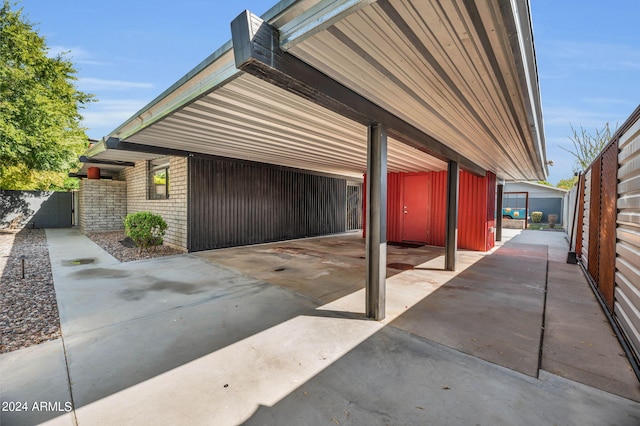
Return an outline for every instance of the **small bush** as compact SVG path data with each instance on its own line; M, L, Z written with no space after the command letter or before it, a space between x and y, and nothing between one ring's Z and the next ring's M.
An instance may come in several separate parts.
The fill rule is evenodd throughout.
M531 215L531 219L533 223L539 223L542 221L543 213L541 212L532 212Z
M147 250L151 247L154 247L162 244L167 225L161 216L148 212L129 213L124 220L125 234L134 241L137 247Z

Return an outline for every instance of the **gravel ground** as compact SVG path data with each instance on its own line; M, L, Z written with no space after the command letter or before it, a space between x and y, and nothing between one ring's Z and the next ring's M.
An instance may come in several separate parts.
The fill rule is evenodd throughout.
M36 229L12 230L0 229L0 353L9 352L60 337L60 324L46 240L45 230ZM25 279L22 278L21 256L25 256Z
M132 241L126 237L123 231L115 231L111 232L87 233L86 235L94 242L121 262L153 258L157 257L181 254L182 252L163 245L147 251L141 250L135 247Z
M0 229L0 353L5 353L34 345L61 337L60 324L45 231L40 229L26 229L20 230ZM117 259L122 262L179 254L180 251L164 246L148 251L142 251L134 247L132 241L126 238L122 231L93 233L87 236ZM25 256L25 279L22 278L21 256Z

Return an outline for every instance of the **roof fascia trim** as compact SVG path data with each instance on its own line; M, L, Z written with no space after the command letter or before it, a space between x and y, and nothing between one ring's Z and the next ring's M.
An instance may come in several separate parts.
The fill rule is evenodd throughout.
M90 158L95 156L107 150L106 142L103 140L101 141L96 143L92 146L87 149L84 153L83 156Z
M546 180L549 172L546 157L546 146L544 134L544 127L542 115L541 100L534 43L529 0L502 0L500 9L502 13L510 35L509 39L515 60L519 69L518 75L521 87L527 99L525 106L528 117L531 123L530 132L536 143L538 156L542 167L539 179Z
M221 68L213 75L203 74L207 69L218 61L226 54L231 53L232 49L232 40L228 41L172 85L104 138L115 137L124 140L179 109L243 74L235 66L233 59ZM273 20L285 13L300 0L282 0L266 12L262 17L266 20ZM197 85L191 85L186 89L185 84L202 79ZM173 94L174 101L168 100Z
M120 140L121 139L111 137L106 140L106 145L108 149L114 150L135 152L142 153L165 156L170 156L187 157L191 155L191 153L187 151L170 148L154 146L128 142Z
M116 137L123 140L131 136L188 104L211 92L217 88L238 77L242 74L235 66L232 60L228 60L223 64L217 64L225 55L232 53L229 47L223 51L212 61L203 67L204 62L185 77L171 87L115 130L109 134L109 137ZM216 67L214 71L206 72L209 67ZM224 47L228 47L226 43Z
M84 155L79 157L79 161L82 163L93 164L98 164L111 165L116 166L131 167L135 166L135 163L126 161L110 160L105 160L88 158L88 157Z
M289 22L279 28L280 34L280 47L283 51L287 51L299 43L326 29L347 16L376 1L377 0L323 0L296 18Z

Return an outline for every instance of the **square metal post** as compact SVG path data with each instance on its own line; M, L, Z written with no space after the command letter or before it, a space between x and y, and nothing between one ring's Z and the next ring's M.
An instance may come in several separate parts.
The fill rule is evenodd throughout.
M503 203L503 197L504 185L500 183L497 186L496 203L497 201L496 214L496 241L502 241L502 225L503 217L502 219Z
M385 318L386 281L386 255L387 251L386 242L387 210L387 139L386 130L383 125L376 124L368 127L367 181L366 186L367 195L366 216L366 317L381 320Z
M456 259L458 228L458 206L459 184L459 164L451 159L448 163L447 188L447 214L446 225L445 248L445 270L454 271L456 267Z

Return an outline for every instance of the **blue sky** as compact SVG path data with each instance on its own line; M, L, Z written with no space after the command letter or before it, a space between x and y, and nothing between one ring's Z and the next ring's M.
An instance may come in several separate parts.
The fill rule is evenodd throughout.
M215 0L149 1L23 0L19 4L28 18L45 38L52 52L66 52L78 70L80 90L95 94L98 101L83 111L88 137L99 139L108 134L194 67L230 38L229 24L244 8L260 15L275 4L277 0ZM621 125L640 102L640 33L637 29L637 19L640 14L640 3L636 0L531 0L532 16L541 90L548 159L555 161L548 180L554 183L573 174L573 158L558 146L570 147L571 124L590 130L603 127L606 122Z

